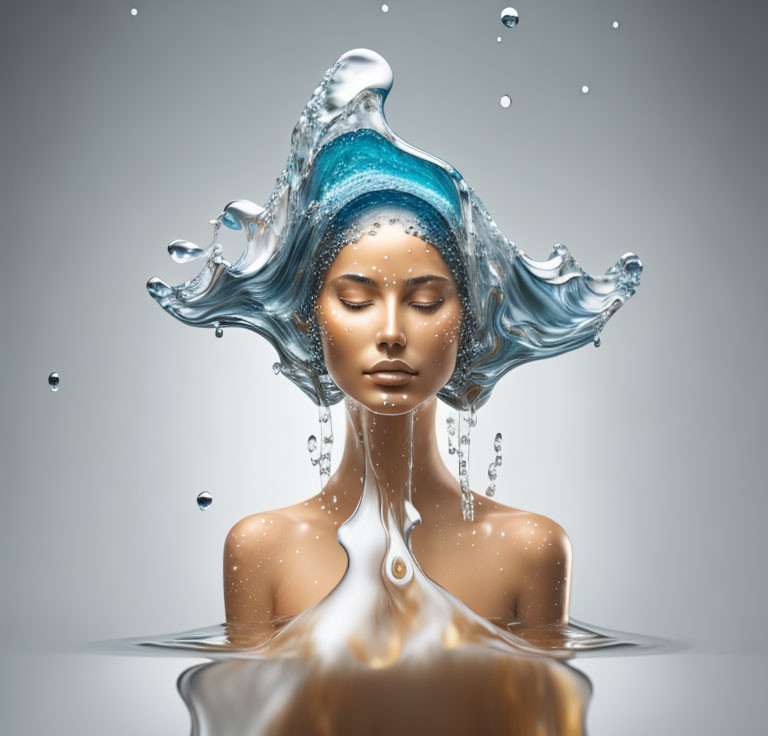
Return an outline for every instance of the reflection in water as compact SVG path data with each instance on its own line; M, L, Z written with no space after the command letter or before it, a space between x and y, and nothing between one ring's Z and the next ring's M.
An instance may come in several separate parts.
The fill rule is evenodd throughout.
M530 625L515 618L488 621L431 579L414 556L410 536L422 520L413 499L415 409L392 411L391 394L382 393L384 405L376 410L347 396L353 439L363 459L357 507L337 531L348 560L343 578L324 598L297 615L287 618L132 642L171 653L204 653L218 661L187 670L178 685L191 714L194 734L415 734L436 727L444 734L582 734L590 688L588 680L564 662L576 652L649 643L571 624ZM467 477L469 429L499 378L517 364L562 353L598 340L606 321L635 291L643 268L635 254L627 253L602 277L586 275L563 245L558 243L547 261L535 261L507 241L456 169L402 142L385 123L382 107L393 77L387 63L375 53L360 49L343 56L323 79L295 127L288 164L265 208L243 201L233 202L214 222L214 242L206 249L177 240L168 249L176 262L206 258L206 265L195 279L174 288L155 278L146 284L151 296L168 312L187 324L210 327L242 326L270 339L281 357L276 371L292 380L321 407L320 437L310 436L307 447L323 488L329 483L332 434L327 406L342 399L342 392L312 354L309 325L317 296L312 275L330 266L342 246L359 242L364 233L338 232L338 242L324 239L329 220L360 202L379 202L363 195L387 190L389 205L421 199L435 212L407 224L406 234L438 248L463 294L455 373L436 395L460 412L455 430L464 522L474 522L474 500ZM246 235L245 249L234 266L224 260L217 238L221 225ZM489 477L493 485L502 456L499 436ZM372 222L368 235L382 241L388 224ZM452 264L465 258L465 273Z

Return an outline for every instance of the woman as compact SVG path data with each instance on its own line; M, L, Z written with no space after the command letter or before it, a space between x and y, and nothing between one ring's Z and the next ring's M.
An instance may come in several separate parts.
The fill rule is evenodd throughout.
M501 375L522 362L549 357L596 341L607 319L635 292L642 266L634 254L626 254L602 277L587 276L561 244L545 262L534 261L505 238L455 168L402 142L385 123L382 106L391 85L391 70L380 56L364 49L346 53L326 75L296 124L288 163L264 209L245 201L231 202L215 222L243 232L248 242L235 266L225 262L215 241L207 251L180 240L169 247L176 260L207 256L206 267L194 280L173 288L154 278L148 284L149 293L170 313L188 324L213 327L244 326L268 338L280 355L279 370L321 406L321 428L329 405L347 399L347 436L341 464L319 495L289 508L249 516L232 527L224 548L226 621L254 632L271 631L275 620L304 612L335 589L347 570L353 544L336 535L353 512L361 513L361 491L373 482L382 518L395 520L386 530L387 544L377 552L363 544L374 567L395 586L422 572L483 617L539 625L568 622L571 550L566 532L550 519L479 498L469 489L467 469L468 431ZM457 428L458 483L439 458L435 430L436 398L465 413ZM329 473L329 435L321 433L318 461L324 481Z

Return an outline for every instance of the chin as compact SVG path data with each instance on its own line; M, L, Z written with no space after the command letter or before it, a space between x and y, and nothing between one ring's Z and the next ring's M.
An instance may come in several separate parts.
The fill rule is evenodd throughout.
M395 416L403 415L413 411L430 398L431 396L423 397L410 394L407 399L403 399L401 395L394 391L388 391L386 397L382 397L383 392L377 391L374 395L368 394L365 396L351 397L353 398L373 413L382 415Z

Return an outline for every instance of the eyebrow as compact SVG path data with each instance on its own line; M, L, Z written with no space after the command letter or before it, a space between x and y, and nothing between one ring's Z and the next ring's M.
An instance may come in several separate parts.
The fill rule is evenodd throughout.
M433 274L427 274L421 276L410 278L404 281L404 286L414 286L433 281L447 282L448 278ZM348 273L337 277L340 279L347 279L359 283L371 286L377 286L376 282L372 279L361 274Z

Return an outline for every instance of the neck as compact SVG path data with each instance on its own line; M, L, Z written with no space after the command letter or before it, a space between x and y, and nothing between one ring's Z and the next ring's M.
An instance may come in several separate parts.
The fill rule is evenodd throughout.
M412 503L423 515L442 503L454 503L459 510L459 485L442 460L438 447L435 425L436 419L437 398L433 397L409 413L395 416L378 414L353 401L346 400L346 436L343 455L339 467L326 488L342 499L350 514L359 500L360 480L365 470L365 447L362 436L365 431L372 464L382 491L405 495L410 491Z

